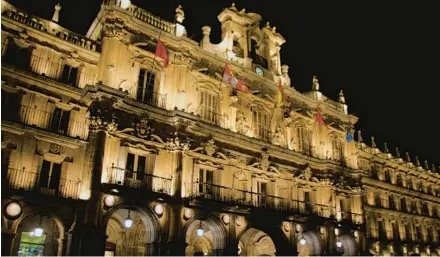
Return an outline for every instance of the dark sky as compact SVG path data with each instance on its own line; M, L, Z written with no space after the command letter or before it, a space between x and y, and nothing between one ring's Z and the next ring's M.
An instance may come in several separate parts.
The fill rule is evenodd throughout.
M246 11L259 13L263 18L262 27L267 19L287 41L281 48L282 63L290 66L290 74L295 88L301 92L310 91L312 83L312 74L318 74L322 93L336 101L340 89L344 90L350 113L361 118L355 128L363 130L363 137L370 145L370 138L373 134L380 149L385 141L394 155L394 147L399 146L402 157L407 150L414 160L417 155L422 163L426 158L430 164L440 165L440 135L439 109L440 77L440 1L299 1L276 1L236 0L236 7L240 10L246 7ZM132 3L168 20L173 22L176 4L182 4L186 18L184 22L190 37L197 41L201 40L201 27L205 25L212 26L211 41L217 43L220 37L220 24L216 18L222 9L231 5L232 1L160 0L132 0ZM10 0L16 6L48 19L52 17L54 5L58 2L63 6L60 15L60 24L74 31L85 34L99 9L101 1L83 0Z

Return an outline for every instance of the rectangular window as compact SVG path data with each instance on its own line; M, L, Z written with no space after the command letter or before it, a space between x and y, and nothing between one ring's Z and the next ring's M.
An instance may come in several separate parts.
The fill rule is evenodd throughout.
M422 240L423 239L421 227L419 226L416 227L416 232L417 238L418 240Z
M389 208L394 210L395 208L395 204L393 195L389 195L388 197L389 203Z
M78 78L78 68L74 68L68 65L64 65L61 78L60 80L65 83L71 86L77 86Z
M3 56L2 61L3 62L23 70L28 70L30 66L30 61L31 53L30 48L22 48L15 44L14 40L9 40L5 55Z
M55 108L54 113L53 113L51 122L50 131L60 134L65 135L67 134L70 118L70 111L66 111L62 109L58 108Z
M18 111L20 107L20 98L18 94L14 93L10 93L3 90L1 90L1 105L2 109L1 111L2 119L8 120L11 121L17 121L18 119Z
M220 116L219 118L217 115L217 106L218 102L217 100L217 96L211 93L207 92L201 92L200 97L200 116L203 120L214 124L218 124Z
M21 232L20 239L20 243L18 251L18 256L44 256L44 250L45 246L46 234L42 234L42 235L38 237L34 235L34 232Z
M213 175L213 171L209 170L201 169L199 169L199 192L201 193L208 194L212 194L213 192L213 181L214 183Z
M154 101L154 90L155 78L155 74L145 69L141 69L139 73L138 82L137 92L136 99L141 102L143 103L150 104L155 104Z
M259 110L255 110L257 111L253 111L253 123L254 135L259 138L264 139L268 139L268 132L269 118L265 111Z
M128 153L127 155L126 168L126 178L140 180L138 181L143 181L145 177L147 164L147 157L145 156L137 155L132 153Z
M298 143L297 141L298 147L298 151L310 154L309 134L308 130L306 128L302 127L298 127L296 130L297 137Z
M402 179L400 174L399 174L397 175L396 176L396 181L397 185L402 186Z
M39 176L40 176L39 181L39 188L45 188L57 190L59 189L61 176L61 164L57 163L53 163L46 160L43 160L43 161Z
M400 200L401 204L401 210L404 212L408 212L407 206L406 204L406 200L405 198L401 198Z
M384 221L378 221L378 226L379 238L381 239L385 239L387 238L386 233Z
M410 240L412 239L411 234L410 228L408 224L405 224L405 230L406 240Z
M267 183L265 182L258 182L258 189L259 197L259 201L261 205L266 205L267 203L267 191L268 193Z
M381 201L380 194L376 192L375 195L375 205L378 207L382 207L382 203Z
M394 240L398 240L399 238L399 234L398 227L396 223L392 223L392 227L393 237Z
M311 195L311 193L309 192L304 192L304 198L305 204L305 208L307 212L311 212L312 210Z

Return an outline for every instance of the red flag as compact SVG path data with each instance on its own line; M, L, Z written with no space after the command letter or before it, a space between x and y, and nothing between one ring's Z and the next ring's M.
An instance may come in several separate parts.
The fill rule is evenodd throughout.
M246 93L250 90L249 89L244 83L237 79L233 76L232 72L227 64L226 63L225 67L222 81L227 84L231 85L233 88Z
M167 67L169 59L168 56L166 48L162 41L158 40L157 43L155 54L157 56L161 57L163 59L164 63L164 67Z
M327 126L326 125L326 124L320 111L321 110L317 110L315 121L319 123L321 125Z

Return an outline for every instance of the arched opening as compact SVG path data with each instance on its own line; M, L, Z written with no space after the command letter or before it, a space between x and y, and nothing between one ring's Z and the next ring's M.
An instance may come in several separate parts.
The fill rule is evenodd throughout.
M298 256L314 256L321 255L323 250L323 246L321 237L314 231L311 230L303 232L302 236L298 242L297 241Z
M107 222L106 229L107 238L105 252L105 256L138 256L153 255L155 250L151 247L155 239L157 233L156 229L156 225L152 217L145 212L135 209L120 208L112 213L111 214Z
M276 248L274 243L272 239L269 235L262 231L254 228L250 228L241 236L239 241L238 248L238 256L276 256Z
M211 219L202 220L198 219L191 222L186 231L186 236L185 238L187 246L185 250L185 256L200 256L221 255L223 249L225 244L225 239L226 239L224 230L220 221L210 218Z
M59 256L63 255L63 251L64 227L61 222L57 218L50 214L40 214L36 215L32 214L25 217L20 223L17 228L17 235L14 242L12 253L21 256Z
M357 255L357 245L354 239L351 235L347 234L345 234L341 236L340 237L339 241L340 240L342 244L341 250L345 256L352 256Z

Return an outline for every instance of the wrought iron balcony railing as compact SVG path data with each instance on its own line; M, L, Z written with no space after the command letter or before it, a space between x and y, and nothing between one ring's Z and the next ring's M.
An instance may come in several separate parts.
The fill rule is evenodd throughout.
M349 220L358 224L363 223L361 214L354 213L337 210L333 207L300 200L291 199L259 193L246 191L217 185L197 182L186 184L187 190L191 199L215 201L226 203L233 205L238 205L247 207L264 208L275 210L292 212L296 214L311 215L316 215L322 217L329 217L334 216L339 220Z
M45 178L45 182L42 181L39 173L28 171L24 169L26 168L20 169L8 168L7 178L8 188L13 189L21 190L29 192L36 192L44 195L57 196L64 198L79 199L80 192L81 188L81 180L68 180L61 177L57 179L52 176ZM52 181L53 178L57 181Z
M40 110L35 107L31 107L22 105L19 108L18 113L14 110L2 108L2 119L9 121L40 128L40 129L67 136L81 139L86 140L88 136L88 124L85 122L81 122L76 120L70 119L67 123L57 122L55 118L53 113Z
M139 172L120 168L115 166L110 166L112 167L108 167L106 179L104 183L109 184L118 185L126 187L133 188L145 189L152 192L162 193L166 194L171 195L172 182L172 178L166 178L150 174L143 172Z
M78 87L83 88L87 83L92 85L96 83L96 74L87 73L84 68L79 68L74 72L64 69L68 68L64 63L60 61L56 61L41 57L35 54L31 54L28 59L20 59L12 58L15 56L8 56L8 52L7 45L6 46L4 58L2 58L2 63L13 67L32 72L54 80L68 85L74 87Z
M197 112L202 120L202 121L219 126L226 129L229 129L228 118L229 117L225 114L221 114L216 112L208 107L200 106L197 110Z

